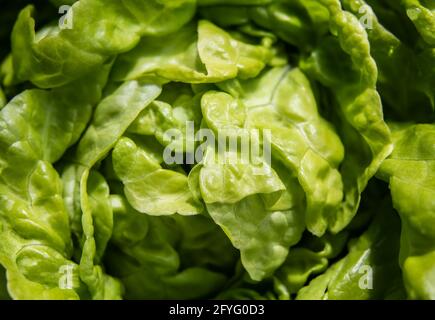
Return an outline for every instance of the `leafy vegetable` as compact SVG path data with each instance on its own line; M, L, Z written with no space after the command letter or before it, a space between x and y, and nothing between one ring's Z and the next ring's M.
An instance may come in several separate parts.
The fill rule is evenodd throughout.
M432 0L130 0L118 1L84 0L50 1L18 0L5 4L0 13L0 202L0 299L408 299L435 299L435 43L435 7Z

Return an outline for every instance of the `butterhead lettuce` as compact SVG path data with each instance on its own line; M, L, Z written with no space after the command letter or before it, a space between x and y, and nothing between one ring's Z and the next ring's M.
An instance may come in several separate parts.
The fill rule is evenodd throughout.
M0 13L0 267L0 299L329 299L435 299L435 4L428 0L125 0L21 1L9 2Z

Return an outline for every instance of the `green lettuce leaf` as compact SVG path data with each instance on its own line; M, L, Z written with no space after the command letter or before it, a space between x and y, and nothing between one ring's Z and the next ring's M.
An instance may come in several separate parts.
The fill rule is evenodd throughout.
M136 48L118 57L113 73L113 79L118 81L145 78L157 79L157 81L178 81L192 83L211 83L239 77L246 78L255 77L273 57L273 51L265 46L248 44L233 38L224 30L205 20L200 20L197 24L193 23L186 26L175 33L159 38L157 42L155 37L144 37Z
M191 215L200 213L202 210L202 205L195 200L189 188L188 184L187 175L182 173L171 170L163 169L158 161L157 161L131 139L124 137L117 144L113 152L113 164L115 172L124 185L124 192L129 202L134 208L140 212L152 215L170 215L176 213L184 215Z
M286 42L297 47L301 50L306 51L311 50L315 45L319 37L324 35L328 30L328 25L329 15L328 11L319 1L313 0L284 0L272 2L269 6L256 7L249 10L249 15L254 22L267 29L273 31L273 33Z
M106 61L117 54L131 50L139 41L142 36L149 35L157 36L169 33L177 30L191 19L195 10L195 0L186 0L144 1L130 0L121 2L117 1L113 2L89 0L76 1L69 11L72 19L70 28L62 28L54 27L46 32L35 34L35 21L32 16L33 7L29 6L22 10L17 20L12 33L12 50L15 74L18 82L28 80L32 81L36 85L43 88L58 87L74 80L88 72L98 69Z
M82 247L82 253L80 263L80 276L89 287L93 298L99 299L108 298L117 298L120 293L120 287L114 279L103 274L101 266L98 265L107 242L109 240L113 223L112 212L108 202L109 191L106 182L102 176L95 173L91 170L97 163L105 157L139 114L145 108L160 94L161 90L159 86L130 81L123 84L111 95L107 96L97 107L92 120L77 147L75 162L79 164L76 174L76 181L80 184L71 190L79 190L83 236ZM73 211L72 215L77 214Z
M62 268L71 266L71 277L76 277L78 272L75 263L70 260L72 253L72 245L68 215L62 199L62 182L52 164L60 158L67 148L76 143L90 118L93 105L100 99L102 88L107 78L109 65L100 72L89 76L88 81L82 81L50 91L36 90L29 90L16 97L5 107L1 110L0 121L0 143L1 147L0 162L1 179L0 184L0 224L2 232L0 234L0 262L7 270L9 282L9 292L14 299L75 299L86 293L86 288L78 281L71 280L68 286L60 288L63 280Z
M229 237L235 247L241 251L242 263L254 280L260 280L269 275L284 261L290 246L298 242L305 227L303 216L303 205L304 197L295 177L284 169L280 170L285 179L281 180L280 176L260 155L248 157L243 162L244 150L231 149L225 151L215 150L215 144L207 144L203 160L190 173L191 186L197 183L198 193L205 202L210 215ZM248 137L248 141L252 146L261 144L259 138L255 139L248 130L243 129L246 114L243 104L226 93L210 91L204 95L201 104L206 123L215 130L216 135L223 134L223 138L232 136L236 140L244 135Z
M286 165L296 176L306 195L307 207L305 217L307 228L316 235L320 236L327 230L332 214L341 203L343 196L343 187L341 177L338 168L343 159L343 146L333 127L320 116L315 98L309 81L299 69L290 70L286 68L274 68L266 71L256 79L244 81L231 81L220 84L221 88L240 98L246 107L246 119L244 125L249 128L271 131L272 154Z
M413 23L424 40L427 44L433 48L435 47L435 6L433 2L426 0L406 0L401 2L406 10L406 14Z
M131 299L189 299L210 297L224 287L227 278L225 272L229 271L237 256L224 234L207 218L203 216L186 216L154 217L137 212L131 207L123 196L117 195L111 195L115 223L112 240L105 259L110 272L118 277L123 283L126 289L126 298Z
M317 48L312 52L308 58L302 60L300 64L302 69L334 93L334 97L329 97L328 104L335 114L332 118L345 148L345 157L340 168L345 193L341 206L330 216L330 230L336 233L347 226L356 213L359 205L361 192L365 189L368 181L377 171L381 163L392 151L392 146L390 132L384 121L381 100L376 88L378 74L376 64L370 53L370 46L365 29L352 14L343 10L338 0L323 0L320 2L327 7L331 15L330 26L332 34L337 35L324 37Z
M306 300L318 299L325 300L339 300L356 299L360 300L375 299L405 299L405 294L401 279L401 271L397 262L399 254L400 221L391 210L388 198L383 204L367 231L359 238L349 242L349 253L331 267L323 274L313 279L308 286L304 287L298 292L297 299Z
M394 150L390 157L384 161L379 171L378 176L389 183L394 207L398 212L402 221L402 226L400 254L400 262L403 272L404 281L409 297L415 299L435 299L434 291L435 249L434 242L435 232L433 220L435 216L435 148L435 125L392 125L394 144Z
M306 283L311 276L323 273L329 267L329 261L337 256L342 250L348 239L348 232L343 232L336 235L326 234L320 238L311 236L306 239L302 240L302 245L292 248L286 260L273 276L275 291L279 293L278 297L281 299L290 299L292 295L298 292Z
M379 91L383 99L385 113L390 116L398 120L410 121L412 118L419 122L431 122L434 118L435 100L433 87L435 86L435 77L433 72L435 65L435 54L432 49L416 50L402 41L395 35L383 26L376 16L372 9L366 3L361 0L342 0L344 8L355 14L361 21L365 21L368 25L366 29L370 43L370 51L379 69L378 86ZM361 11L361 8L366 8L366 10ZM401 68L396 67L401 64Z

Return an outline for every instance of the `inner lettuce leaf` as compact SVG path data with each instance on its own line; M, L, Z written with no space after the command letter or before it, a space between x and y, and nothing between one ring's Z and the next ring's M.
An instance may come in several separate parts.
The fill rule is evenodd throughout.
M336 235L326 234L320 238L309 236L303 240L300 246L292 248L286 260L280 268L278 269L273 278L274 286L274 290L278 295L278 299L289 299L301 289L307 282L310 277L323 273L329 266L329 261L337 257L342 251L349 236L349 232L342 232Z
M222 152L215 149L214 144L206 144L204 159L191 171L189 179L193 180L197 179L200 197L205 201L209 214L214 220L226 233L235 247L241 251L241 258L244 266L254 280L260 280L269 275L284 261L288 251L288 247L298 242L305 227L304 219L301 210L303 206L304 196L295 178L284 169L280 170L286 179L284 184L277 172L261 156L253 156L248 159L242 160L242 150L233 149ZM248 138L247 142L254 142L259 147L260 142L259 138L255 139L248 130L244 130L244 116L243 106L228 94L219 92L209 91L203 97L201 105L208 125L215 130L216 134L223 134L223 140L227 137L237 139L244 135Z
M188 84L170 83L163 86L163 90L160 96L141 112L134 122L130 126L127 131L127 135L140 136L147 138L148 143L155 138L161 146L167 147L176 153L170 156L165 156L163 150L159 150L160 158L164 157L168 160L173 156L176 163L177 157L184 156L183 153L188 153L193 155L195 151L195 143L194 135L201 125L202 120L201 107L201 99L205 89L198 89L196 93ZM164 162L161 158L160 162Z
M270 130L272 151L273 155L297 176L299 182L305 192L307 206L305 216L307 228L315 234L321 236L328 227L330 217L341 202L343 197L343 188L342 181L338 168L343 159L344 153L343 146L333 127L320 116L315 98L308 80L301 70L283 67L267 70L258 78L245 81L231 81L220 84L221 88L240 98L246 107L246 119L243 125L249 128L263 130Z

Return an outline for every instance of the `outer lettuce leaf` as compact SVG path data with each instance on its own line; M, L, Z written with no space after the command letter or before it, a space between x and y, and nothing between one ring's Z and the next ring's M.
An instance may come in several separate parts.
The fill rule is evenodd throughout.
M236 270L236 274L231 281L231 286L219 294L217 298L219 299L278 300L290 300L294 298L296 293L306 284L308 279L316 275L321 274L327 270L330 260L334 259L343 251L349 236L349 232L343 232L337 235L327 234L320 238L306 233L299 244L291 249L287 258L280 268L276 270L272 277L265 279L259 283L252 280L241 267Z
M157 42L155 37L144 37L136 48L118 58L114 67L113 80L127 80L145 78L157 79L157 81L178 81L192 83L213 83L237 77L248 78L256 76L273 57L273 51L265 46L248 44L233 38L225 31L206 20L200 20L198 24L194 23L189 24L177 32L164 37L160 37Z
M82 253L80 265L80 275L82 279L89 287L93 298L99 299L108 298L117 298L120 293L119 285L115 280L103 274L99 263L106 244L110 237L112 226L112 213L108 201L108 187L103 177L91 171L98 161L104 158L143 109L147 107L161 92L161 88L155 85L143 84L134 81L130 81L123 84L111 95L102 100L95 111L92 121L78 144L75 160L80 166L76 170L76 186L70 188L73 192L69 197L74 197L74 190L79 190L80 200L80 206L82 210L81 218L83 231ZM71 214L76 215L77 211Z
M384 161L377 176L389 182L394 208L399 212L402 222L401 244L400 251L400 262L403 272L404 281L409 297L415 299L435 299L434 279L435 261L435 231L434 227L435 207L435 125L393 125L394 150L390 157Z
M106 263L110 272L120 278L126 289L126 298L131 299L145 298L154 299L183 299L206 298L222 289L227 279L224 272L230 268L234 262L235 256L234 250L224 235L208 218L201 216L191 216L153 217L136 212L121 195L112 195L112 202L114 213L115 225L111 245L106 255Z
M105 67L102 71L89 77L87 81L82 81L51 91L29 90L16 97L5 107L1 110L0 123L0 144L3 151L0 155L0 170L1 174L0 189L0 226L2 231L0 235L0 261L8 271L9 292L14 299L73 299L87 293L80 282L74 281L72 288L63 289L59 287L62 275L61 268L65 266L72 266L71 274L76 277L78 272L75 263L71 262L72 246L68 216L62 198L62 186L61 181L52 163L58 160L67 149L78 140L90 117L92 106L99 100L109 69Z
M412 47L417 46L421 43L421 39L414 25L407 15L402 5L403 1L387 0L381 2L376 0L364 0L375 12L377 17L383 26L384 26L403 42ZM370 10L360 10L365 12L369 14ZM367 22L367 20L362 20Z
M331 32L337 37L328 36L323 38L318 48L314 50L310 57L301 61L301 68L305 70L313 77L332 90L338 105L332 112L336 113L335 123L346 150L346 155L340 169L342 177L345 193L343 202L339 208L330 218L330 228L334 233L342 230L353 218L359 206L361 192L365 189L368 181L377 171L381 163L392 151L390 132L384 121L380 96L376 90L377 74L377 68L375 62L370 54L370 47L365 30L356 17L348 12L342 10L339 0L322 0L321 2L329 9L331 18L330 25Z
M389 115L397 119L408 121L412 119L418 121L431 122L434 118L435 99L433 87L435 86L435 53L432 49L418 50L414 50L402 42L392 33L381 24L373 11L367 4L360 0L343 0L343 6L360 18L371 22L371 28L366 29L370 43L370 51L376 61L379 70L378 85L379 91L385 103L385 112ZM362 14L360 8L363 6L368 9Z
M35 2L32 0L17 0L15 1L8 1L2 3L2 9L0 13L0 20L2 23L2 27L0 30L0 60L9 53L10 49L10 38L13 27L19 12L27 5L32 2ZM36 5L40 11L39 18L41 25L43 25L55 17L56 11L54 11L52 5L47 1L37 1Z
M362 202L358 213L349 226L343 231L336 235L326 234L320 238L307 233L296 246L292 247L286 260L273 276L258 283L251 280L242 267L238 268L228 288L218 295L218 299L293 299L299 291L313 276L317 276L308 286L302 289L300 298L315 299L327 298L326 291L331 278L335 277L338 269L343 262L335 264L328 268L330 263L334 263L338 257L346 253L344 249L351 234L359 234L367 229L367 225L377 225L377 233L371 232L372 237L375 233L376 244L373 244L370 250L378 250L387 251L391 242L398 240L399 225L397 219L391 212L391 202L388 197L390 192L383 183L377 180L372 180L362 197ZM344 268L345 274L337 277L346 299L353 299L354 292L361 299L360 293L371 298L381 298L380 292L384 292L383 297L390 299L404 298L405 294L398 265L398 243L394 243L390 253L379 252L370 257L374 273L373 290L355 290L355 279L357 287L361 278L363 286L367 284L369 279L363 277L368 268L362 264L363 268L347 273L348 269ZM385 212L385 217L378 217L373 221L373 214L378 212ZM395 236L388 235L383 238L379 238L385 230L392 232ZM363 255L363 259L370 254L366 250ZM346 257L343 261L355 261ZM334 292L338 291L333 287ZM339 299L344 298L338 295ZM393 227L393 231L388 228ZM388 239L387 243L383 244Z
M433 2L429 0L403 0L402 3L406 10L407 15L411 21L412 21L422 37L427 43L430 47L435 48L435 6Z
M45 88L61 86L99 67L112 56L132 49L139 41L141 36L150 35L158 36L169 33L177 30L193 17L195 9L195 0L168 0L160 1L154 0L146 1L136 0L120 1L84 0L75 2L72 8L72 29L60 29L54 28L46 34L35 35L35 21L32 17L33 8L30 6L23 9L19 16L12 33L12 49L15 74L18 81L30 80L37 86Z

